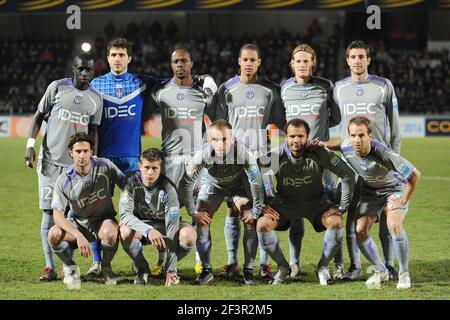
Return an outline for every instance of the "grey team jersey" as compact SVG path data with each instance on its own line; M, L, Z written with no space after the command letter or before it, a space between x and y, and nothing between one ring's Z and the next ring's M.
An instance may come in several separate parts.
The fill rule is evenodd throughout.
M204 114L207 112L212 100L212 96L208 96L206 93L199 89L195 82L192 86L178 86L173 78L171 80L156 87L152 90L152 97L160 109L162 122L162 149L165 155L192 155L195 151L200 150L203 143L204 119Z
M161 175L156 185L152 188L147 188L143 183L140 170L128 176L126 184L121 194L119 203L121 224L124 224L131 229L137 231L145 237L147 237L152 228L151 223L165 223L167 240L168 256L166 263L166 270L176 270L177 260L176 252L178 243L177 234L179 229L180 213L177 192L174 186L165 176Z
M215 96L215 101L217 118L222 118L227 120L232 124L234 136L239 138L248 148L258 156L267 153L268 139L266 127L273 122L279 129L283 130L286 122L285 115L281 102L279 86L275 83L260 77L257 82L252 84L246 84L241 82L239 76L237 75L221 85Z
M318 148L312 152L307 149L305 153L302 157L298 158L293 157L290 149L285 142L279 148L271 153L278 153L279 163L278 168L273 168L277 181L277 196L290 200L298 202L303 202L321 198L324 193L324 187L322 178L324 170L328 169L342 179L342 193L340 203L342 209L346 210L353 195L355 176L353 172L349 166L331 151L325 148ZM272 154L271 158L277 155Z
M311 130L309 136L312 139L317 138L322 141L329 141L329 128L338 125L341 119L339 107L334 103L333 96L333 84L329 80L319 77L313 77L307 84L297 83L295 76L281 83L281 97L283 105L285 109L287 121L298 118L305 120L308 124Z
M182 190L184 198L186 198L186 209L191 216L196 210L196 206L192 195L193 185L196 180L203 173L202 181L206 181L209 184L219 188L227 188L241 185L245 173L249 182L253 205L252 212L257 218L260 214L264 198L263 186L260 172L256 161L247 148L239 143L235 142L227 155L225 160L216 156L212 146L208 144L200 151L196 153L191 161L186 168L186 172L190 179L186 185L185 190Z
M74 165L67 168L66 171L59 176L56 182L52 202L52 209L63 211L70 205L71 217L77 220L97 221L115 217L116 214L112 200L114 185L116 184L122 189L125 182L125 175L110 160L103 158L92 157L90 171L88 175L84 176L79 175L76 170Z
M38 106L38 110L43 114L48 115L47 126L40 150L39 159L60 166L66 167L73 163L67 148L69 137L76 132L88 132L88 125L91 124L99 125L102 117L102 99L99 93L90 86L85 90L80 90L75 88L71 78L67 78L53 81L48 87Z
M402 185L406 183L413 173L414 167L408 161L386 146L378 141L374 140L371 141L371 152L365 157L361 157L357 155L348 139L342 141L341 146L342 153L348 163L352 168L363 180L363 186L373 189L384 189L401 190Z
M400 127L398 105L394 89L392 83L387 79L369 74L368 80L361 82L353 82L351 76L335 83L334 96L335 101L339 106L341 111L342 121L342 139L348 138L348 133L347 126L350 120L357 116L363 116L369 118L372 123L372 134L373 138L385 144L394 150L395 152L400 153Z

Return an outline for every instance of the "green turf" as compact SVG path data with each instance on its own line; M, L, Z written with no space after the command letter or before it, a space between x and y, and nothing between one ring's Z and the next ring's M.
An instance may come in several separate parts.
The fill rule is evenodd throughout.
M195 299L392 299L450 299L450 258L448 251L450 244L450 199L448 187L450 180L450 138L404 139L401 153L419 168L423 175L419 188L414 196L405 225L410 245L410 268L413 285L410 290L397 291L395 282L389 282L379 290L369 291L363 281L348 283L339 283L333 286L321 287L314 272L314 268L320 256L323 234L317 234L307 223L302 254L303 268L306 274L284 285L274 287L263 284L253 287L246 287L237 282L223 282L216 277L211 286L197 287L192 285L195 275L193 271L194 255L190 255L179 264L179 273L182 278L182 285L166 288L162 279L150 279L151 286L137 287L132 284L133 276L130 271L131 261L121 248L113 261L113 267L118 276L119 284L115 287L108 287L93 280L83 279L81 291L70 291L59 281L45 284L37 281L44 264L40 241L40 224L41 216L38 206L37 179L36 171L28 169L24 164L23 157L26 140L19 138L0 138L1 175L0 192L1 221L0 226L0 299ZM223 205L220 214L216 215L212 225L214 274L218 273L227 260L223 235L224 209ZM83 274L92 262L77 255L76 260L80 266ZM155 259L155 251L147 246L144 252L151 264ZM160 144L158 139L143 138L143 147ZM288 254L287 233L280 234L285 254ZM378 226L372 232L377 242ZM348 256L345 250L345 262L348 267ZM364 267L369 266L363 257ZM243 259L242 249L238 256ZM61 263L55 258L60 268Z

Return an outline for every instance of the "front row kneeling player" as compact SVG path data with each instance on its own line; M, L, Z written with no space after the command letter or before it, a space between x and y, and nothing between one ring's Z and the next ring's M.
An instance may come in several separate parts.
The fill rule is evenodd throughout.
M261 245L278 265L278 271L271 282L273 285L282 283L290 275L291 271L289 264L282 251L279 240L274 230L286 231L291 223L297 223L297 219L307 218L318 233L326 230L324 237L322 255L317 268L318 277L321 285L327 285L331 278L328 268L329 263L342 244L343 232L342 214L346 209L353 193L354 183L354 173L345 163L332 152L324 148L316 148L313 152L307 148L308 138L310 129L308 123L301 119L293 119L287 123L285 130L286 134L286 141L274 154L269 155L272 160L275 156L278 161L278 168L270 168L276 173L277 185L277 192L275 198L266 206L262 209L262 213L257 223L258 237ZM342 187L340 205L331 202L324 190L323 179L323 173L326 168L342 179Z
M365 283L369 289L380 288L381 282L389 280L389 272L386 266L382 261L377 247L370 235L371 228L375 222L379 221L381 214L385 214L387 218L387 223L393 242L394 251L399 263L399 277L397 288L402 289L410 288L411 284L409 273L408 239L403 227L403 222L407 214L409 202L419 182L421 173L405 159L383 144L373 139L371 135L372 127L370 120L364 117L355 117L349 121L348 127L349 139L327 142L319 144L341 151L350 166L361 177L360 194L356 209L356 232L358 247L366 258L376 267L375 272Z
M89 242L100 241L103 254L101 269L105 278L105 284L116 285L116 280L111 268L111 261L118 249L118 226L115 217L116 213L112 201L112 192L115 184L122 188L125 178L122 172L108 159L93 157L94 141L88 134L80 132L70 136L68 148L74 163L58 177L53 195L52 206L55 224L50 230L48 236L48 241L53 251L64 264L63 268L64 274L64 283L70 287L80 280L80 270L73 260L71 246L77 246L82 256L89 257L91 253ZM70 211L67 220L64 215L67 205L70 205Z
M177 193L175 187L170 180L161 174L163 157L162 153L159 149L151 148L144 151L141 156L139 166L140 170L128 177L124 190L120 197L120 215L121 219L120 234L122 245L125 251L131 258L137 268L137 276L134 283L138 285L146 285L150 269L142 251L142 245L151 244L159 250L167 249L167 254L165 267L166 273L166 286L179 283L179 277L177 273L177 262L186 256L194 247L196 240L196 232L190 224L181 220Z
M224 119L213 122L207 132L209 144L196 154L186 168L186 173L191 180L182 191L188 213L195 219L198 234L197 247L203 266L203 270L195 283L201 285L205 285L213 279L211 257L210 224L215 213L225 198L232 197L235 204L240 214L241 219L247 229L252 241L248 241L249 248L254 248L245 255L243 275L243 282L247 285L253 285L257 283L253 274L253 270L257 247L257 237L255 223L261 211L264 195L261 175L256 161L244 145L236 142L232 135L232 125ZM192 195L192 191L195 181L202 173L203 168L206 169L201 178L201 185L196 206Z

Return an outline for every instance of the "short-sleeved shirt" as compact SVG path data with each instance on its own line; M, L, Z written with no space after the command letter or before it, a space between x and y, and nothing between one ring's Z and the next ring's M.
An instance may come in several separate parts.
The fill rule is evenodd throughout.
M293 156L291 150L285 141L277 150L272 151L271 157L278 157L279 161L278 167L273 167L277 181L277 191L276 196L295 202L305 202L322 198L325 192L322 180L324 170L327 169L342 178L342 193L340 207L345 210L347 208L353 193L354 185L354 173L342 160L331 151L325 148L318 148L311 152L307 148L303 156L296 158Z
M363 157L358 156L353 148L349 139L344 139L341 144L341 149L342 153L350 167L360 176L363 181L361 187L366 188L380 190L402 190L402 186L407 183L409 179L412 175L414 170L412 164L382 143L375 140L371 140L371 148L370 152L367 156Z
M283 130L286 122L285 115L281 102L279 85L263 78L259 78L256 83L246 84L240 81L240 77L237 75L220 86L215 98L216 106L218 117L228 120L233 128L234 135L249 148L249 150L259 156L266 153L269 142L267 132L267 125L273 123Z
M398 104L393 85L388 79L371 75L369 75L368 80L360 82L353 82L351 77L346 78L335 83L334 96L334 101L338 104L341 111L342 125L342 139L348 138L348 131L347 127L350 120L357 116L362 116L368 118L372 123L372 134L373 138L392 148L395 152L400 153L400 128Z
M73 163L67 148L70 136L77 132L83 132L87 133L89 124L100 125L102 114L102 99L100 94L90 86L85 90L76 89L71 78L66 78L52 82L48 87L38 106L38 111L45 115L48 115L47 126L40 150L39 159L59 166L66 167Z
M82 177L76 170L75 165L68 167L66 171L59 176L56 183L52 201L52 209L63 211L70 205L71 217L76 220L86 220L97 221L115 217L116 214L112 200L113 189L115 184L122 188L124 186L125 178L123 174L110 160L102 158L92 157L90 165L90 171L88 175Z
M205 130L204 117L208 107L211 105L212 97L208 95L200 89L196 83L191 86L181 86L176 84L174 79L171 80L159 86L156 86L152 91L152 96L159 108L161 113L162 129L162 150L166 156L191 155L196 151L201 149L203 142L203 134Z
M333 100L333 84L329 80L319 77L313 77L308 83L302 84L297 82L295 76L281 83L281 97L286 114L286 121L299 118L307 122L310 128L309 138L313 139L317 138L322 141L329 141L329 128L339 124L340 120L340 110Z

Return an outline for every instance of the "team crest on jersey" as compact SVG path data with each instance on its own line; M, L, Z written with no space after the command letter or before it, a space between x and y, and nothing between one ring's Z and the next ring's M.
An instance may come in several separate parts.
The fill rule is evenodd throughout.
M358 87L356 90L356 95L358 96L362 96L364 94L364 90L362 88Z
M180 101L184 99L185 97L185 95L181 92L179 92L176 96L176 98Z
M75 104L79 104L83 101L82 100L81 96L75 96L74 101Z
M300 93L300 97L304 98L308 96L308 91L306 90L301 90Z
M118 84L115 86L116 90L116 96L119 98L121 98L123 94L122 85L123 84Z
M246 96L248 99L252 99L254 96L255 95L253 91L247 91Z
M366 171L368 170L366 161L364 160L360 160L360 166L362 170Z

